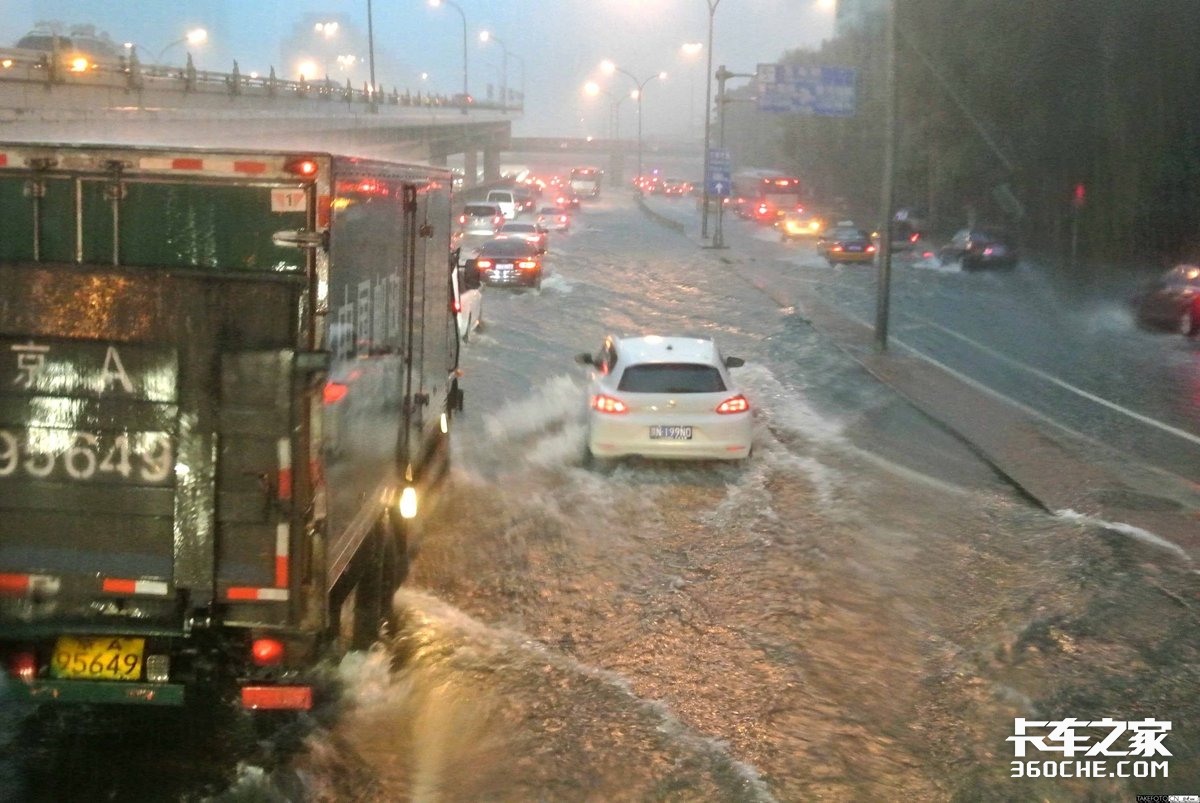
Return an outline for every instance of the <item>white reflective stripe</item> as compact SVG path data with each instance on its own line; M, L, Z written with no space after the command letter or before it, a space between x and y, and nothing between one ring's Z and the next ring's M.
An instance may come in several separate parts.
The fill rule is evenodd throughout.
M156 595L166 596L169 592L169 588L168 583L161 581L139 580L135 582L135 593L139 594Z
M277 451L280 470L286 470L291 468L292 460L290 442L290 438L280 438L277 443Z
M42 594L57 594L60 589L61 581L59 577L46 575L28 575L28 588L30 592L34 592Z
M286 601L289 596L289 591L285 589L257 588L257 599L261 600L278 601Z
M173 159L168 157L143 157L139 159L139 168L146 170L169 170L173 168Z
M276 558L286 558L289 554L289 526L286 522L277 524L276 548L275 552Z

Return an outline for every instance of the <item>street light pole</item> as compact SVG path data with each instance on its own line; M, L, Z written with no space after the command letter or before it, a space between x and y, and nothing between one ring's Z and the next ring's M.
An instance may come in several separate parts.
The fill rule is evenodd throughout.
M469 39L467 18L465 14L460 6L452 0L428 0L431 7L438 7L443 3L455 9L460 15L462 19L463 29L463 78L462 101L463 105L461 110L463 114L467 114L467 99L470 97L468 87L468 43Z
M507 64L510 53L505 43L489 31L485 30L480 33L480 41L485 43L492 41L500 45L502 52L501 99L501 112L506 114L508 101L507 80ZM522 66L522 77L524 73L524 69Z
M602 63L602 68L607 72L619 72L633 80L636 87L634 96L637 102L637 118L638 122L637 143L637 175L639 179L643 174L643 157L642 100L645 86L654 79L666 79L666 73L662 72L649 76L645 80L640 80L631 72L620 67L609 61Z
M720 0L706 0L709 12L706 81L706 87L704 137L704 153L703 157L705 185L703 195L703 206L701 222L701 237L705 239L708 235L709 208L710 200L707 184L710 168L710 142L713 70L712 69L713 40L714 18Z
M376 82L375 65L373 41L373 25L372 0L367 0L368 34L368 48L370 88L368 96L370 111L377 112L376 97Z

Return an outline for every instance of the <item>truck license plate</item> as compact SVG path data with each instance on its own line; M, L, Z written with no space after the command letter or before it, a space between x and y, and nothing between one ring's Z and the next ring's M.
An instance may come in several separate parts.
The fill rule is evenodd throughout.
M61 679L109 680L124 680L135 681L140 679L145 640L141 638L60 636L57 641L51 666L51 675Z
M654 425L649 427L649 439L688 440L692 439L693 431L693 426L672 426Z

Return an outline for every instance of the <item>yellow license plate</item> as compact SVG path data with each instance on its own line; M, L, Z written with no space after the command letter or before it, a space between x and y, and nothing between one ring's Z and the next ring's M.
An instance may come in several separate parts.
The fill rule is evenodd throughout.
M51 675L61 679L120 680L136 681L140 679L145 640L141 638L60 636L57 641L51 665Z

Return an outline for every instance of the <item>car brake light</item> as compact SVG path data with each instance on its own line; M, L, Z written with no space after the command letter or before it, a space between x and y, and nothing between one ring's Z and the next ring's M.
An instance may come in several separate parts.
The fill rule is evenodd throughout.
M991 247L987 247L983 249L983 255L988 256L992 255L993 254L993 250Z
M451 303L451 308L452 312L456 314L462 312L462 307L460 299L453 299Z
M459 222L460 224L464 224L467 222L467 218L465 214L459 216Z
M724 401L715 409L718 414L729 414L747 412L750 408L749 402L743 395L739 394Z
M517 263L517 268L528 270L537 268L538 264L536 261L530 260L522 260Z
M598 412L610 414L619 414L628 412L628 408L626 404L619 399L602 394L598 394L592 397L591 403L591 407Z
M830 250L833 251L839 251L839 252L843 250L843 247L840 245L833 245Z
M872 245L868 245L865 249L867 253L873 253L876 251L876 247Z
M257 666L263 667L279 665L284 660L285 650L284 643L276 639L260 638L253 641L251 647L251 655L253 663Z
M478 269L483 270L490 269L493 265L493 261L488 259L479 259L475 262Z
M920 233L913 233L909 238L910 243L917 243L920 238Z

